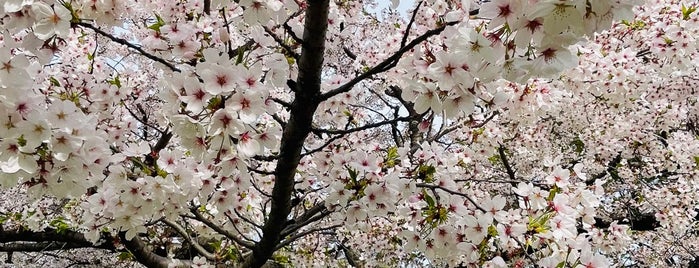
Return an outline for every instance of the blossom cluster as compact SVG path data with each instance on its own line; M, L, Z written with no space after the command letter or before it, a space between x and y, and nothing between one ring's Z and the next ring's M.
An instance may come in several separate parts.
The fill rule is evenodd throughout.
M312 37L305 25L310 2L291 0L257 1L6 0L0 6L0 185L26 191L30 203L7 222L38 232L48 229L74 229L96 244L106 235L142 240L167 250L166 257L176 259L183 240L197 246L192 236L214 242L189 262L195 266L241 262L262 237L271 216L287 219L274 258L294 265L388 264L398 266L433 264L497 267L537 265L543 267L603 267L626 264L691 263L697 239L699 136L697 45L699 14L697 5L673 0L648 0L645 6L631 0L569 0L417 1L406 16L392 8L375 11L373 1L327 1L327 23L318 95L303 95L312 86L295 81L307 71L299 63L313 53L303 39ZM285 144L301 142L290 188L289 215L270 215L279 202L278 173ZM305 137L288 137L297 123L292 115L303 97L313 98L314 112ZM54 210L41 202L50 198L67 201Z

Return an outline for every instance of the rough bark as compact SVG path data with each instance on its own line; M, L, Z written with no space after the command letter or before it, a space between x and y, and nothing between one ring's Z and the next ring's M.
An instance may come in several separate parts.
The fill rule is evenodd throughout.
M144 242L137 236L130 240L126 240L124 231L120 235L121 240L124 245L139 263L151 268L167 268L172 261L170 258L164 257L156 254L152 252Z
M270 215L264 225L262 237L253 249L252 253L244 262L244 267L261 267L272 255L281 238L281 232L286 226L291 208L291 199L296 171L300 160L303 144L311 129L312 119L319 102L321 76L326 36L329 0L308 1L305 17L304 33L302 43L302 50L299 62L299 72L295 89L291 89L295 94L295 99L291 105L290 118L284 128L281 140L280 151L275 170L275 180L273 189Z
M68 248L78 248L85 247L106 249L111 250L115 250L111 237L104 237L107 241L97 244L93 244L85 238L83 234L73 231L60 231L49 229L40 232L36 232L28 230L23 230L4 230L0 231L0 243L2 243L6 246L13 247L13 251L35 251L37 250L32 250L37 243L54 243L57 245L63 245ZM9 250L1 250L4 251L11 251Z

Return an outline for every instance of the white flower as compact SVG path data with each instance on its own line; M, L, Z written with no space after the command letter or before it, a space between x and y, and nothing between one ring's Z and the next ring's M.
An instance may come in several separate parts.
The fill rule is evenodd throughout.
M63 6L57 5L50 6L41 2L32 4L32 10L37 19L34 25L34 33L40 40L46 40L55 35L61 37L65 37L69 34L70 28L70 21L72 16L69 10Z
M215 95L223 93L232 92L235 88L235 70L230 66L223 66L215 64L199 64L197 67L197 72L201 77L203 81L204 85L204 89L210 94Z
M569 181L570 171L567 169L562 168L559 166L557 166L554 171L550 175L545 178L546 182L551 185L555 184L559 187L565 187L569 185Z
M265 1L249 0L241 0L239 4L245 8L243 16L245 22L251 25L253 24L260 23L264 26L270 19L270 15L268 9L267 3Z
M0 49L0 84L8 87L25 88L30 84L32 80L26 70L27 70L29 63L28 59L23 55L11 56L9 48L4 47Z
M246 133L241 134L237 145L237 149L240 155L247 157L252 157L261 152L261 147L259 143L249 132L244 132Z
M209 132L213 135L217 135L223 132L224 134L237 135L241 133L244 129L244 125L242 123L237 117L237 113L231 109L227 108L217 110L212 117L212 121L209 127Z
M476 214L476 216L466 215L460 220L463 225L465 229L464 234L466 239L478 245L487 235L489 226L493 223L493 218L488 214Z
M30 6L34 4L34 0L5 0L5 2L3 6L4 8L4 12L9 13L17 12L19 11L26 6Z
M185 95L180 96L179 100L187 104L186 109L196 114L202 112L210 99L211 95L203 88L201 83L195 78L191 77L186 77L183 82L183 86L185 90Z
M261 114L265 112L264 107L264 101L259 95L255 94L245 94L240 92L236 92L226 103L226 107L230 107L234 111L238 112L240 119L243 123L250 124L254 123Z
M521 11L521 1L519 0L511 1L513 0L494 0L483 4L480 9L479 15L485 18L490 18L491 20L489 26L493 28L502 24L507 23L510 27L514 26L519 18Z
M214 266L209 264L205 258L197 256L198 257L194 257L192 261L192 268L213 268Z

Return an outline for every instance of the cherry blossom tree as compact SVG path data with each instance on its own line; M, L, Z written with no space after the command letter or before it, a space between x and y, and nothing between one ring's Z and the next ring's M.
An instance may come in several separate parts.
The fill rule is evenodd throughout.
M112 0L6 0L0 6L0 183L6 198L0 209L0 249L12 261L13 252L48 252L92 249L149 267L284 266L595 267L622 266L695 266L699 264L699 93L698 52L699 20L696 2L673 0L431 0L415 1L406 15L396 11L399 1L384 9L376 1L282 0L178 0L156 1Z

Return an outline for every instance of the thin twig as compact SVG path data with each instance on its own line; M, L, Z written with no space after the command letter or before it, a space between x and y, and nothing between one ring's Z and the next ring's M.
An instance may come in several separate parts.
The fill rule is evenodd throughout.
M142 55L154 61L162 64L169 68L171 71L178 72L182 71L176 67L171 63L161 58L147 52L140 47L131 43L124 39L116 37L100 29L89 23L81 22L76 22L72 24L74 24L86 28L90 29L103 36L106 37L114 42L124 45L139 52Z
M185 241L191 245L200 255L204 256L207 260L214 261L216 258L214 254L209 252L205 249L196 241L192 238L182 226L175 222L171 221L167 219L163 219L162 222L174 229L178 233L183 237Z
M456 20L455 22L449 22L438 28L426 32L409 43L396 52L391 56L372 68L339 87L322 94L318 97L319 101L324 101L334 96L351 90L354 85L374 75L388 70L395 66L396 66L402 55L411 50L416 46L431 37L439 34L445 30L447 26L451 26L457 24Z
M281 242L275 247L275 251L276 250L280 249L297 240L302 237L312 233L317 232L333 229L343 226L339 224L335 224L337 225L333 225L325 227L315 228L304 231L292 236Z
M471 203L479 210L483 212L487 211L483 208L477 203L469 196L463 193L446 188L442 186L429 184L425 183L420 183L415 186L422 188L435 189L439 189L448 193L455 195L461 196L465 198Z
M420 1L417 5L413 11L411 18L406 28L406 30L402 38L401 43L401 47L405 47L406 42L410 32L412 26L415 20L417 12L423 3L423 1Z
M218 233L223 235L244 247L251 250L254 246L253 242L246 241L240 238L234 234L222 228L211 221L201 214L196 207L192 207L190 210L193 214L195 219L203 223L210 228Z

